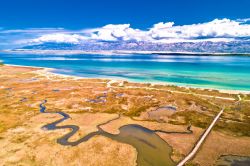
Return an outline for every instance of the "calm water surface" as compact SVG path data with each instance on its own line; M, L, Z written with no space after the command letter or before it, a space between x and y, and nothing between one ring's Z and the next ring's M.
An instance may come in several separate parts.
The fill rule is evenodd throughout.
M46 67L55 68L54 72L64 74L95 78L112 78L125 79L138 82L163 82L177 85L197 87L223 89L246 90L250 90L250 57L238 56L189 56L173 55L175 56L167 55L114 55L110 56L106 55L38 55L16 54L5 54L1 53L0 58L4 63L9 64L33 66Z

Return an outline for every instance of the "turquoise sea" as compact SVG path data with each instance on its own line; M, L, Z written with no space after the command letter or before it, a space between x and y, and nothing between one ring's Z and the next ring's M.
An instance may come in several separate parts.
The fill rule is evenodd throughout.
M250 57L242 56L204 56L160 55L141 55L137 54L129 55L89 55L85 54L75 55L50 55L10 54L0 53L0 60L7 64L44 67L55 68L54 72L57 73L93 78L109 78L124 79L137 82L166 83L185 86L221 89L244 90L250 90Z

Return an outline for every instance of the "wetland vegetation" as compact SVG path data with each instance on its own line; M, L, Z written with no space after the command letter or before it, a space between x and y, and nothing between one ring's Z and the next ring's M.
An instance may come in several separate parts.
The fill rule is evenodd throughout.
M48 151L49 146L55 148L43 156L51 159L52 154L56 154L59 149L64 149L65 154L59 153L63 157L59 157L55 162L60 159L65 163L80 160L88 164L93 162L84 158L73 158L76 154L87 153L99 156L99 162L108 163L112 154L107 152L118 154L113 161L121 165L132 165L138 162L145 162L138 147L143 146L149 150L142 154L160 158L159 162L169 160L173 164L179 161L190 151L197 140L221 108L225 106L225 111L207 141L194 159L189 163L195 165L204 165L208 155L211 165L223 154L235 154L246 156L250 154L249 124L250 126L250 106L248 100L249 95L241 94L243 100L239 102L237 94L232 94L216 91L204 90L171 86L155 85L124 82L122 87L116 82L107 87L110 80L90 79L76 79L72 77L65 77L53 74L41 69L5 66L0 67L0 120L1 146L0 159L9 165L9 158L11 151L18 151L14 156L16 160L12 163L41 163L41 154L34 151L39 148L43 151ZM52 113L63 112L71 117L62 122L58 126L71 125L79 126L79 131L68 140L72 142L102 130L102 134L92 135L90 140L66 150L57 144L57 139L68 133L67 129L52 131L41 130L42 126L57 121L61 116L54 114L39 114L39 106L45 98L49 101L46 105L47 111ZM158 110L166 106L176 107L176 111ZM163 155L156 155L153 146L157 146ZM23 151L30 151L38 156L29 156ZM192 124L192 133L185 130ZM103 102L88 102L93 100L100 100ZM106 145L110 145L110 150L106 151ZM217 151L210 150L214 145ZM100 157L102 153L106 153L104 158ZM118 115L122 116L116 120ZM217 97L208 97L212 95Z

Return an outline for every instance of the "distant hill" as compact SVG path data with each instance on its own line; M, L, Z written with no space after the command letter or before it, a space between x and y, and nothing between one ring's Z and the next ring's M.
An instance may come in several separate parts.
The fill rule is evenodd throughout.
M77 44L65 43L56 43L49 42L35 45L31 45L20 48L20 49L43 50L84 50L88 51L97 50L119 50L142 51L158 51L181 52L198 52L221 53L250 53L250 40L243 41L220 42L211 42L207 41L199 42L193 42L171 43L151 43L147 42L127 41L117 41L113 42L99 41L98 42L94 41L85 42Z

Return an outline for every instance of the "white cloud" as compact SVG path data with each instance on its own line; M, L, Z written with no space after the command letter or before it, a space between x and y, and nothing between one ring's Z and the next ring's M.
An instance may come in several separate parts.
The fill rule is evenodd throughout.
M2 28L2 30L3 31L0 31L0 34L26 34L24 33L31 34L41 34L56 33L69 33L67 32L71 33L63 28L36 28L20 29L10 29L6 30ZM0 27L0 30L1 30L1 29Z
M250 35L250 25L248 24L243 24L240 22L227 19L216 19L214 20L206 23L189 25L177 26L173 26L173 23L168 23L162 24L164 23L155 24L153 28L150 29L150 35L154 38L168 38L183 39L204 38L228 38L245 37L249 37Z
M233 20L227 19L216 19L210 22L197 24L177 26L174 26L174 22L167 22L165 23L161 22L153 25L153 27L146 31L131 28L129 24L125 24L115 25L111 24L88 32L91 33L91 39L111 41L125 40L147 41L152 42L168 42L166 43L175 42L181 42L196 41L194 40L200 41L204 40L205 41L211 41L215 42L222 41L231 41L235 38L244 37L250 37L250 25L245 23L250 19Z
M146 32L138 29L134 29L130 27L130 24L120 24L116 25L112 24L110 24L101 28L93 29L91 33L91 39L98 40L112 41L123 40L127 41L128 40L133 40L142 41L147 40L148 37Z
M195 24L187 25L174 25L174 22L162 22L155 24L147 30L142 30L133 28L128 24L111 24L98 28L89 29L81 30L68 30L61 28L40 28L26 29L8 30L0 29L0 39L1 35L5 38L9 36L10 40L16 39L14 43L24 44L28 44L48 42L54 42L75 43L79 43L90 40L99 41L129 41L131 40L158 43L166 43L189 42L193 42L208 41L217 42L221 41L226 42L234 40L237 40L242 37L250 39L250 23L249 25L250 18L240 19L235 20L225 19L216 19L212 21L204 23ZM12 36L11 38L10 33Z
M245 18L243 19L237 19L236 21L243 23L248 22L250 21L250 18Z

